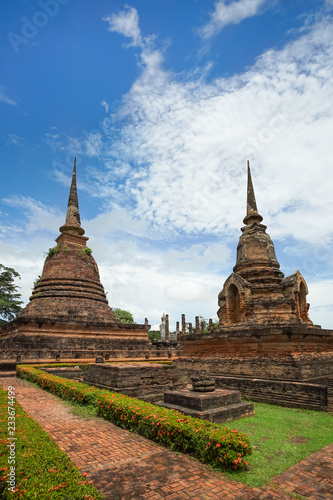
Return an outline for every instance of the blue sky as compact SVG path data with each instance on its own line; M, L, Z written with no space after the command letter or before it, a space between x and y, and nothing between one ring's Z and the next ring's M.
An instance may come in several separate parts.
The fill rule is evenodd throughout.
M233 1L183 0L90 1L84 0L14 0L0 4L0 111L1 174L0 197L0 262L20 271L23 300L27 303L34 279L42 272L45 251L52 247L64 220L74 156L77 156L79 198L81 217L111 305L130 310L139 323L146 317L156 326L163 312L169 313L172 326L184 312L190 322L197 315L216 317L218 294L235 263L236 248L245 211L246 159L250 159L258 206L273 240L282 271L288 276L299 268L309 286L310 318L328 329L333 327L332 189L333 73L332 0L239 0Z

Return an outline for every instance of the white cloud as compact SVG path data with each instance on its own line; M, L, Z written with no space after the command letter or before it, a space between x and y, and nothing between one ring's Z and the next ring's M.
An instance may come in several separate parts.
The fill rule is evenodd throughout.
M218 33L226 26L232 24L237 24L249 17L256 15L260 12L260 8L266 3L266 0L237 0L227 4L225 0L220 0L216 2L214 11L211 15L209 22L198 31L204 39L210 38Z
M12 99L11 99L7 96L6 95L6 89L4 86L0 86L0 102L3 102L10 105L15 106L17 105L17 102Z
M333 279L322 279L318 281L311 281L308 283L309 289L309 294L306 300L310 303L309 316L314 324L320 325L324 328L332 329L333 305L332 295L333 283Z
M141 48L141 64L145 69L144 75L146 80L150 82L158 76L161 63L163 59L161 51L154 49L155 35L143 37L139 25L139 18L137 10L134 8L127 6L125 9L117 14L113 14L103 19L109 23L108 31L115 32L121 34L126 37L132 39L130 46Z
M109 23L108 31L112 32L116 32L125 36L132 39L132 46L138 46L142 44L142 39L140 30L139 25L139 18L138 13L135 8L129 7L122 11L117 14L113 14L103 19Z
M169 231L184 231L189 234L193 233L236 235L245 211L246 175L246 158L251 160L258 205L273 236L281 238L294 234L297 239L315 241L332 233L322 214L333 210L330 182L323 183L321 179L330 179L333 156L330 139L333 122L333 45L331 35L331 20L324 20L313 27L311 31L278 51L271 50L263 54L252 68L242 74L229 78L217 78L207 83L201 80L182 81L159 66L155 68L154 79L150 75L150 70L145 68L126 96L118 118L127 118L127 125L122 127L118 141L112 144L112 151L134 165L136 174L127 180L137 204L136 215L162 229L168 227Z
M48 207L37 201L29 197L19 196L13 196L13 197L2 199L3 203L9 206L21 209L26 220L22 222L23 227L26 234L30 234L38 231L48 231L55 232L64 222L64 216L56 208Z
M102 103L101 104L104 108L106 113L108 113L109 109L109 104L104 100L100 102Z
M125 239L117 240L93 236L90 243L94 251L94 256L99 266L101 277L105 290L109 292L107 296L111 306L131 311L136 321L143 321L146 316L151 324L159 324L163 311L170 315L170 324L175 325L175 321L181 321L181 314L185 313L188 321L194 322L195 315L204 315L210 317L215 317L217 309L217 297L226 276L216 271L216 264L209 252L209 244L203 245L198 254L198 249L191 247L187 248L187 258L184 265L184 256L182 252L176 253L166 247L157 249L147 245L143 239L137 241ZM200 272L198 270L198 256L201 264ZM215 270L208 271L212 264ZM90 221L92 228L95 221Z
M99 215L95 219L88 221L83 221L82 226L83 224L87 232L87 233L101 236L107 234L124 232L131 235L143 237L147 235L147 230L145 222L141 220L135 220L130 216L125 208L116 208L109 212L105 212Z
M100 156L103 145L102 147L101 133L90 133L87 138L85 142L85 147L87 157Z

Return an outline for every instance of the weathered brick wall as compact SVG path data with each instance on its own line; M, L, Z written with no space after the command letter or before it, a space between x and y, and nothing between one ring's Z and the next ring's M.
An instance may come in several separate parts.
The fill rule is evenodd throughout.
M252 400L256 401L265 402L282 406L301 407L316 410L328 411L327 401L328 403L327 392L328 388L325 386L306 383L279 381L273 381L257 379L251 379L227 377L215 377L217 386L222 388L226 387L239 390L243 397L248 397Z
M283 356L290 354L301 353L310 353L333 352L333 331L316 329L305 328L297 328L283 329L275 328L263 330L242 330L226 333L222 332L209 335L195 335L181 336L180 341L183 346L183 355L190 357L220 357L241 356L248 357L261 355L274 357Z
M306 380L312 377L317 377L333 373L333 353L321 353L323 354L301 355L292 355L281 357L268 357L262 356L242 357L234 356L232 357L210 358L197 357L189 358L181 356L177 362L180 369L203 372L217 375L249 377L254 378L263 378L279 380Z

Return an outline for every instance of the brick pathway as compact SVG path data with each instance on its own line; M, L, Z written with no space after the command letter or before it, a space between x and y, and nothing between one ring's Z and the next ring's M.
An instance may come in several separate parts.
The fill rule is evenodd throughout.
M55 396L34 387L22 380L13 378L0 378L0 385L5 388L12 384L16 389L17 400L23 407L45 430L71 458L72 462L83 472L88 472L87 479L92 480L95 486L104 493L107 499L118 500L162 499L175 500L187 499L200 500L206 499L237 500L267 500L295 498L295 493L309 500L333 500L333 445L329 446L298 464L274 479L272 488L255 489L231 480L221 473L211 471L203 464L186 456L174 453L144 438L117 427L111 423L99 418L83 418L72 415L65 404Z

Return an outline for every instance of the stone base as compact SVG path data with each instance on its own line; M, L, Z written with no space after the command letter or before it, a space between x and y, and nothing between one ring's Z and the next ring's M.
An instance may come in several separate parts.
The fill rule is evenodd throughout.
M148 359L155 356L172 357L172 353L176 352L176 348L158 349L152 345L147 336L147 325L126 325L122 328L105 324L87 324L83 325L65 324L54 324L47 322L40 329L38 324L17 324L17 329L6 334L0 340L0 362L33 362L42 359L52 360L75 359L91 359L102 354L106 360L116 358L144 358Z
M91 364L88 369L84 374L83 381L100 388L105 388L111 391L120 393L137 398L151 401L160 398L164 392L180 385L172 365L154 363L134 362L132 363L102 364Z
M184 389L184 390L171 391L164 394L164 400L157 403L160 406L176 410L187 415L204 420L208 420L215 423L220 423L238 419L244 417L254 415L254 408L252 403L246 403L241 401L241 395L239 391L234 391L218 389L213 392L205 393L198 393L191 390Z

